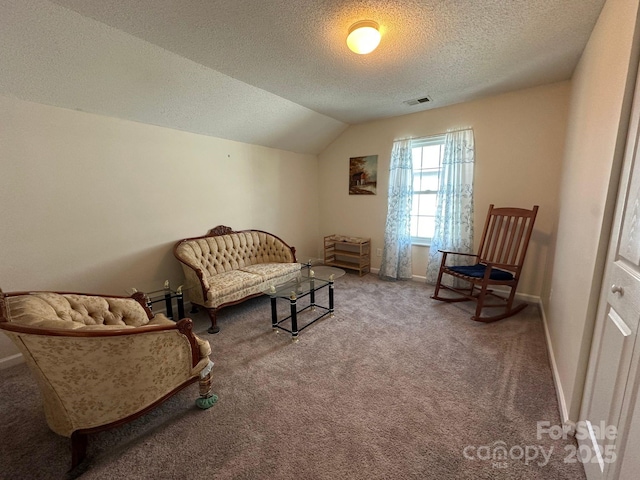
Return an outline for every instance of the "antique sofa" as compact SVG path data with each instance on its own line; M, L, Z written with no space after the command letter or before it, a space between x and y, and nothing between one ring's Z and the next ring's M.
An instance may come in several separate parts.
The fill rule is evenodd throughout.
M186 318L174 323L162 314L154 315L146 305L144 293L138 292L131 297L111 297L96 295L50 292L21 292L3 293L0 289L0 329L18 346L37 381L44 401L44 411L48 425L56 433L71 438L72 454L72 468L81 463L86 453L88 434L118 426L142 415L191 383L200 382L200 397L196 402L203 410L213 405L218 398L211 393L211 350L208 342L192 334L192 321Z
M220 330L217 324L217 311L223 307L239 303L251 297L259 296L271 286L285 282L300 274L301 265L296 262L295 250L275 235L258 230L233 231L230 227L217 226L204 236L185 239L178 241L174 248L174 255L181 263L185 274L189 298L192 304L207 308L211 321L210 333L216 333Z

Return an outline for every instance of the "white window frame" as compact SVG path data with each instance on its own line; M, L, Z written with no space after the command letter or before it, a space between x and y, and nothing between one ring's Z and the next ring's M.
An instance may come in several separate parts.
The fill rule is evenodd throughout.
M445 135L441 134L412 140L412 149L426 147L436 145L440 145L442 146L440 158L440 166L437 171L438 179L438 185L439 183L439 175L441 171L442 159L444 149ZM430 246L432 238L426 237L418 237L412 236L411 239L413 245L417 245ZM416 195L423 194L434 194L437 196L439 190L429 190L421 191L414 188L412 201L415 202L417 199ZM413 226L415 215L411 215L411 225Z

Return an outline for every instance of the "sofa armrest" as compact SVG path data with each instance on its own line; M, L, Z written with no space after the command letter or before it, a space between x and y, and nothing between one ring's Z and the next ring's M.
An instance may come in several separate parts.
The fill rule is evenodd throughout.
M204 270L197 268L193 268L183 263L182 264L186 287L182 290L187 292L188 298L191 302L202 306L206 300L207 294L211 287L208 278L205 274Z
M189 256L184 254L184 247L190 239L185 239L176 243L173 249L174 255L181 265L185 276L190 299L202 305L206 298L210 286L207 278L207 273L202 266L194 259Z

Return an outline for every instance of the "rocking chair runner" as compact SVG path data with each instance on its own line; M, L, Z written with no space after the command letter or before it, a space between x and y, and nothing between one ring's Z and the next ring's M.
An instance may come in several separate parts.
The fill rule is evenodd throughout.
M511 316L523 310L528 304L524 303L514 307L513 303L518 283L538 209L537 205L530 210L518 208L494 208L493 203L489 209L478 254L441 251L442 259L434 293L431 298L447 302L473 301L477 302L475 314L470 318L475 321L488 322L500 320ZM446 266L448 255L461 255L476 258L476 264L471 266ZM441 284L444 274L469 282L470 286L466 289ZM488 287L492 286L510 287L509 295L505 298L496 294ZM503 308L503 313L491 316L482 316L483 308ZM440 289L450 290L460 296L451 298L440 296ZM498 298L500 303L484 304L487 296Z

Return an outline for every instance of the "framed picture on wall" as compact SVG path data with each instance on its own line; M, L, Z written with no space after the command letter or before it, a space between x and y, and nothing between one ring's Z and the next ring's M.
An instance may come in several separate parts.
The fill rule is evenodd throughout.
M378 155L368 155L370 156L351 157L349 167L349 195L375 195L377 188L377 171Z

